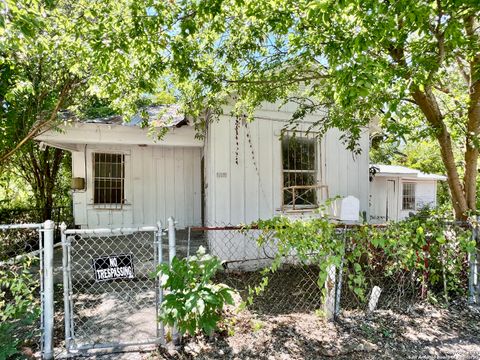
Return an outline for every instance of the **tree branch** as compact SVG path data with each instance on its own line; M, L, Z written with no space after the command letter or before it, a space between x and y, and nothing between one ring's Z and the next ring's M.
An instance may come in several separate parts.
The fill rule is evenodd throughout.
M65 102L74 83L73 81L67 81L63 87L58 99L53 109L50 114L49 118L45 121L39 121L35 124L33 126L25 137L12 149L6 153L0 156L0 163L3 163L30 140L39 134L40 131L51 128L51 125L56 121L58 113L61 108Z

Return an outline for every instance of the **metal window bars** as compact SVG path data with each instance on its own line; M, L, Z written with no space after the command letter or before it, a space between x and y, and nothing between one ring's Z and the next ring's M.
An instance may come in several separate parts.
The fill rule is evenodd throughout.
M94 204L96 208L111 209L121 209L125 200L125 191L124 187L125 177L125 154L101 153L93 153L94 185Z
M283 187L282 196L282 211L304 211L310 209L314 209L318 208L319 204L317 193L320 191L320 201L323 201L329 198L328 185L323 185L319 184L317 185L298 185ZM305 194L308 192L315 192L315 197L314 197L316 201L311 201ZM285 202L285 193L291 193L291 201ZM303 203L297 204L297 200L299 200Z

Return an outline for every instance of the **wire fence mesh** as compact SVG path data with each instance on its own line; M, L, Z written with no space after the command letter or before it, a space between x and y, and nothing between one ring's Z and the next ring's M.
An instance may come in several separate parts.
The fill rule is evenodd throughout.
M466 245L469 241L474 248L477 241L472 231L475 226L470 223L440 221L436 220L429 222L422 218L412 229L403 229L401 223L384 226L347 229L345 236L345 257L349 258L342 270L342 276L345 280L342 285L341 309L352 309L356 308L367 309L375 287L381 292L375 295L378 299L377 307L381 309L405 309L417 302L428 301L447 304L452 300L467 299L469 278L469 257ZM354 293L355 280L362 282L363 294ZM375 244L376 238L386 242L379 244Z
M41 275L43 267L43 237L42 224L13 224L9 225L0 225L0 347L6 356L13 356L21 352L25 356L40 356L43 345L42 336L43 326L43 320L41 314L41 308L43 297L43 284Z
M193 254L200 245L206 247L209 253L219 257L223 262L224 269L217 276L217 280L237 290L245 301L254 293L254 300L250 307L261 313L277 314L294 312L327 311L326 302L331 301L337 315L341 310L356 309L368 310L373 298L375 307L386 309L406 308L419 301L427 300L445 302L459 297L466 298L468 282L469 266L467 252L463 246L470 236L471 224L438 222L427 225L423 224L425 244L419 242L420 224L412 232L401 235L402 228L398 228L394 225L375 225L338 226L330 241L344 243L341 254L330 254L343 259L336 266L328 267L328 274L322 274L323 261L328 260L312 253L312 258L295 256L295 249L281 258L281 266L275 271L269 271L277 253L274 230L267 231L250 227L226 225L193 227L187 230L187 254ZM389 244L375 244L375 238L386 238ZM328 279L333 283L329 288Z
M217 274L216 281L226 284L236 290L241 296L243 300L247 300L252 294L256 293L254 302L250 305L251 309L260 313L271 314L281 314L295 312L306 312L318 310L323 305L322 287L318 285L318 266L305 262L300 262L296 256L292 255L284 257L280 268L272 273L268 271L276 256L275 246L269 240L260 246L256 243L261 235L263 239L273 236L273 232L269 234L261 230L229 225L222 225L218 226L192 227L187 231L187 253L191 255L195 253L201 245L211 254L217 256L222 260L223 270ZM184 242L185 237L180 235L179 243Z
M158 341L158 324L157 320L158 302L158 282L154 274L158 261L158 247L156 231L125 231L109 233L99 233L76 230L66 230L65 250L67 269L67 283L66 296L69 301L66 305L66 311L70 311L66 321L67 331L67 349L78 350L100 347L116 347L154 343Z

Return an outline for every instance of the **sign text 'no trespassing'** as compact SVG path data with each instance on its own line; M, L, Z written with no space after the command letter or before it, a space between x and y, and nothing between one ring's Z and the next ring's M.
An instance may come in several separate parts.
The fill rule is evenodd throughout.
M95 279L97 282L104 281L109 281L119 279L131 279L135 278L134 273L133 258L131 254L126 255L114 255L101 257L92 259L93 266Z

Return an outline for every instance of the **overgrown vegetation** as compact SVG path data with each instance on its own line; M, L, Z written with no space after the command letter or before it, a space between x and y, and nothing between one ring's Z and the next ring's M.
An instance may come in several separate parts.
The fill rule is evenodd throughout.
M32 272L32 268L39 260L26 256L15 263L0 263L0 359L7 359L12 357L21 353L23 347L28 346L33 337L38 334L39 328L37 323L40 315L38 291L38 280ZM39 344L31 344L34 349ZM0 259L4 259L3 255Z
M259 246L263 246L268 242L277 249L273 263L263 271L263 281L257 286L251 289L248 301L254 301L254 295L258 294L268 286L269 273L274 272L291 259L306 264L317 265L319 269L318 286L324 290L328 272L334 267L341 270L350 293L350 299L356 307L367 301L369 291L375 286L381 286L386 292L384 297L389 296L398 304L420 299L447 302L451 296L466 295L467 279L466 273L468 253L473 252L476 245L467 224L460 227L431 211L425 211L412 218L380 227L368 224L352 227L340 227L325 217L305 220L292 220L286 217L276 217L272 219L259 221L253 225L264 233L257 240Z
M205 254L205 250L202 246L194 257L182 259L174 258L170 267L166 262L158 266L158 272L162 285L166 291L161 307L161 314L159 320L172 327L176 326L181 334L187 333L193 335L202 332L209 335L216 330L221 319L223 309L226 304L233 304L233 290L226 285L213 283L212 278L221 267L221 262L217 257Z

